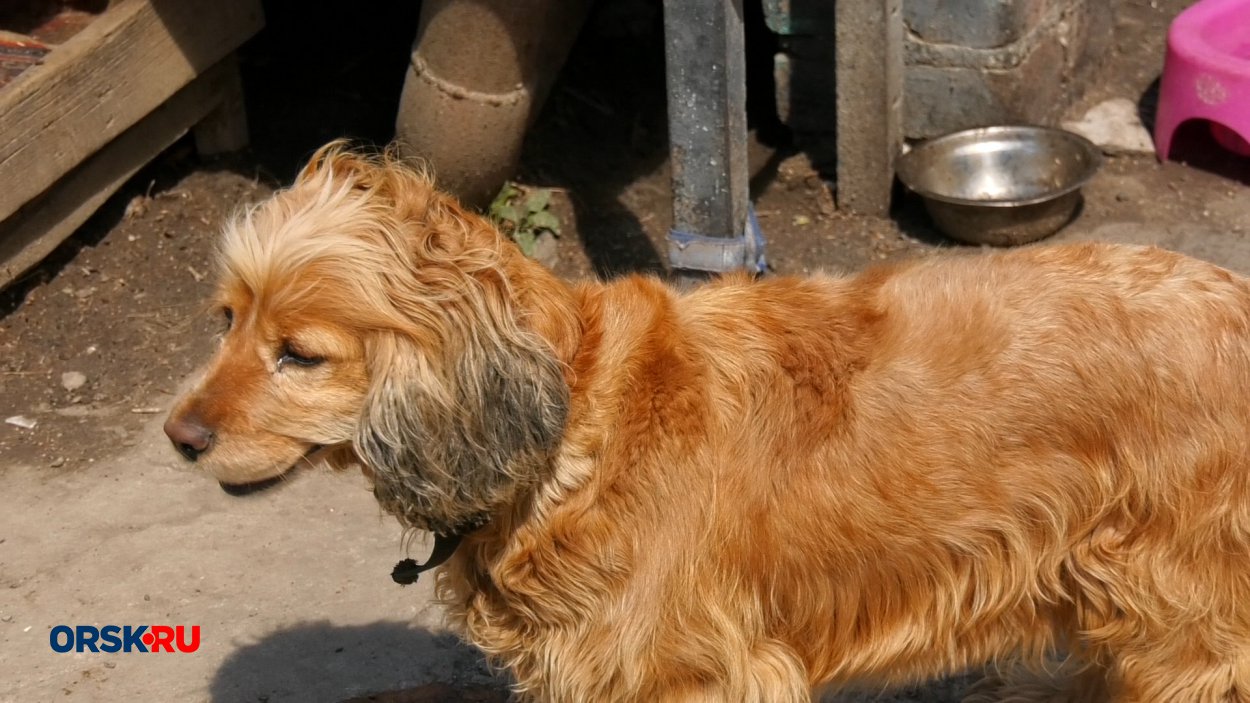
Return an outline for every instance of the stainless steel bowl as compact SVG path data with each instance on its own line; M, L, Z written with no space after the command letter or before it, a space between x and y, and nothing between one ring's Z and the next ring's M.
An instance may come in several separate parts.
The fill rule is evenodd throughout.
M1081 136L1059 129L1036 126L997 126L956 132L923 142L899 158L896 171L903 184L923 198L927 209L938 228L951 237L968 243L1007 246L1035 241L1056 232L1070 221L1080 203L1080 188L1092 177L1103 161L1097 147Z

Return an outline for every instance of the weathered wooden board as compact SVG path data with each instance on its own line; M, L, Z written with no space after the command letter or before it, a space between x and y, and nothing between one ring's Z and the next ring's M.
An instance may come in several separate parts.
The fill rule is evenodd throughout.
M4 220L53 185L58 179L127 130L210 67L228 55L264 24L259 0L220 0L208 3L191 0L119 0L86 28L50 53L41 65L25 72L0 92L0 195L0 220Z
M80 226L119 188L142 167L186 133L194 125L235 95L238 80L236 63L231 56L203 74L66 174L52 187L0 224L0 287L6 286L41 260Z

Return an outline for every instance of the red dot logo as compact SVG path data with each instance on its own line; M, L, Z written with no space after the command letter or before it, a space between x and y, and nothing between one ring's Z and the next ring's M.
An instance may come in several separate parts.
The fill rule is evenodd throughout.
M156 638L150 631L141 636L141 641L146 645L150 647L154 644Z

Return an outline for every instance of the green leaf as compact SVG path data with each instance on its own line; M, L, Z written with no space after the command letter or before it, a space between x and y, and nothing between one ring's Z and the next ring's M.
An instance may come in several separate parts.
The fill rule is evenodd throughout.
M519 247L526 256L532 256L537 238L534 232L528 229L519 230L515 233L514 238Z
M497 209L505 206L509 204L520 195L520 191L512 182L506 182L491 203L489 207L489 211L493 216Z
M551 198L551 191L547 189L539 189L531 192L526 201L526 207L528 212L532 214L541 212L545 210L549 207Z
M558 235L560 231L560 224L559 220L554 214L549 211L543 211L531 214L526 221L527 226L536 230L546 230Z
M522 219L521 215L513 205L505 204L492 209L492 218L502 222L510 223L514 226L518 225Z

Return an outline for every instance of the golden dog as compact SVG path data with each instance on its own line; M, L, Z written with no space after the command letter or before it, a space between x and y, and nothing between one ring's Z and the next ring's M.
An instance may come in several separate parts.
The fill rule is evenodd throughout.
M724 279L683 295L648 277L569 285L526 257L491 226L389 156L362 156L336 144L319 153L290 188L245 214L225 232L219 304L231 326L203 377L173 410L166 429L181 451L226 485L274 478L322 446L335 466L362 465L382 506L407 526L465 538L438 578L439 593L465 637L511 671L522 694L542 701L805 701L824 688L893 686L992 664L998 673L978 689L979 700L1250 701L1250 291L1245 280L1212 265L1155 249L1088 244L931 259L877 267L855 277Z

